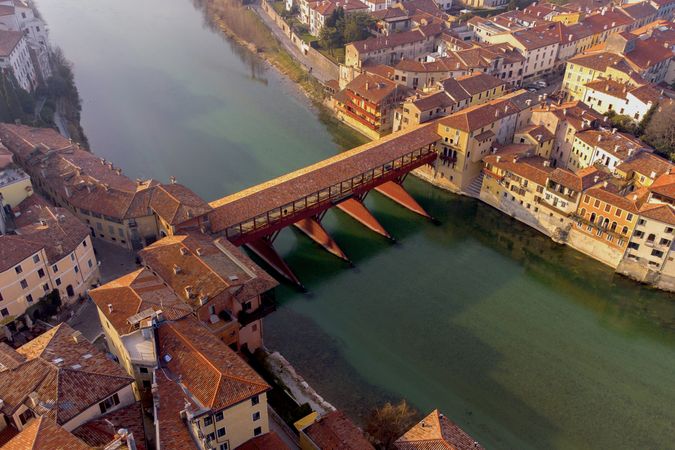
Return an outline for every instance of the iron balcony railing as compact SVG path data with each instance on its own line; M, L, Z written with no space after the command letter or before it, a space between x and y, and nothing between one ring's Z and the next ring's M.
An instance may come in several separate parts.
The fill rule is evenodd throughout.
M314 208L324 204L335 204L351 196L366 184L375 184L376 180L383 178L392 173L413 165L421 159L435 153L433 143L431 145L415 150L385 164L361 173L347 180L325 188L294 201L273 209L255 217L229 227L225 231L227 238L231 240L236 239L244 235L270 227L310 208Z

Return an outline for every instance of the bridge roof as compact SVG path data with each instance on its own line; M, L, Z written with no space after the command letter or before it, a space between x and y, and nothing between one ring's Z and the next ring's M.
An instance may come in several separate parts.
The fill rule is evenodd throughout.
M417 127L410 131L396 133L341 153L324 160L274 179L211 202L210 206L214 209L209 214L212 232L219 232L240 223L339 183L381 166L437 141L441 137L436 133L437 125L434 121Z

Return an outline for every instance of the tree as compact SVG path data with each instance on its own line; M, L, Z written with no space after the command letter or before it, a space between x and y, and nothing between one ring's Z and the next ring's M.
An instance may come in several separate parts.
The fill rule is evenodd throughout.
M375 23L375 21L369 13L357 12L346 16L344 20L343 38L344 44L365 39L371 36L370 29L372 29Z
M642 139L656 149L658 153L675 161L675 102L671 102L660 106L656 112L652 115L649 121L646 125Z
M341 42L342 41L340 33L335 27L324 26L320 31L319 36L319 44L322 48L329 49L332 54L332 50L342 45Z
M394 449L394 441L404 434L417 420L417 411L410 407L404 399L399 404L393 405L388 402L383 406L372 411L366 423L365 430L370 437L371 441L377 448L385 450Z
M334 9L330 16L325 20L324 26L334 27L339 29L340 22L344 22L344 9L341 7L337 7L339 8Z
M610 120L610 122L615 129L616 127L618 131L632 134L637 136L639 131L639 125L630 116L617 114L613 111L609 111L605 114Z

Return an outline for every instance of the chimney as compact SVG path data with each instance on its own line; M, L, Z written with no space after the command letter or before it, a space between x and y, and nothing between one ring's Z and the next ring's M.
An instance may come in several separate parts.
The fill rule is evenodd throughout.
M174 263L173 268L174 274L178 274L181 273L181 267L175 264Z
M122 174L122 170L121 168L117 168L115 171L115 172L117 175L121 175Z
M189 286L185 286L184 290L187 298L193 298L194 293L193 292L192 286L188 285Z
M82 334L80 331L77 331L73 332L71 336L72 336L73 340L75 343L79 343L83 342L83 338L84 339Z
M550 166L550 162L549 160L545 160L543 163L544 168L545 167L549 167Z
M107 306L110 314L111 313L113 312L113 306L112 304L108 304Z
M608 185L608 181L604 180L606 181L603 181L602 185L604 186L602 187L607 187Z
M205 305L208 301L208 295L204 294L201 294L199 297L199 302L201 306Z
M650 178L654 179L655 177L656 179L657 173L654 171L652 171L650 174Z
M615 145L614 149L615 153L616 151L617 153L620 148L620 145L616 144L618 145ZM630 150L629 151L630 153Z
M496 161L499 162L500 162L501 158L501 155L497 155L496 157Z
M180 253L184 256L186 256L189 252L187 248L185 247L181 247L180 249Z
M637 194L633 194L632 196L632 200L635 201L637 201L638 197L638 195Z
M602 135L598 134L597 138L597 142L601 142L602 138Z
M594 183L597 183L599 180L599 176L597 175L595 175L593 179Z
M369 90L370 84L368 81L366 81L365 86L365 90Z
M612 128L612 133L613 135L616 134L617 128Z
M197 247L196 252L198 256L203 256L203 252L202 248L198 248Z

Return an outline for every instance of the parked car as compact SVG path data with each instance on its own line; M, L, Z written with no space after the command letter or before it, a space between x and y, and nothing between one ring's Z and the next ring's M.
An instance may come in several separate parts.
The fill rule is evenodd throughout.
M539 80L532 84L535 86L539 88L544 88L548 86L546 82L542 80Z

